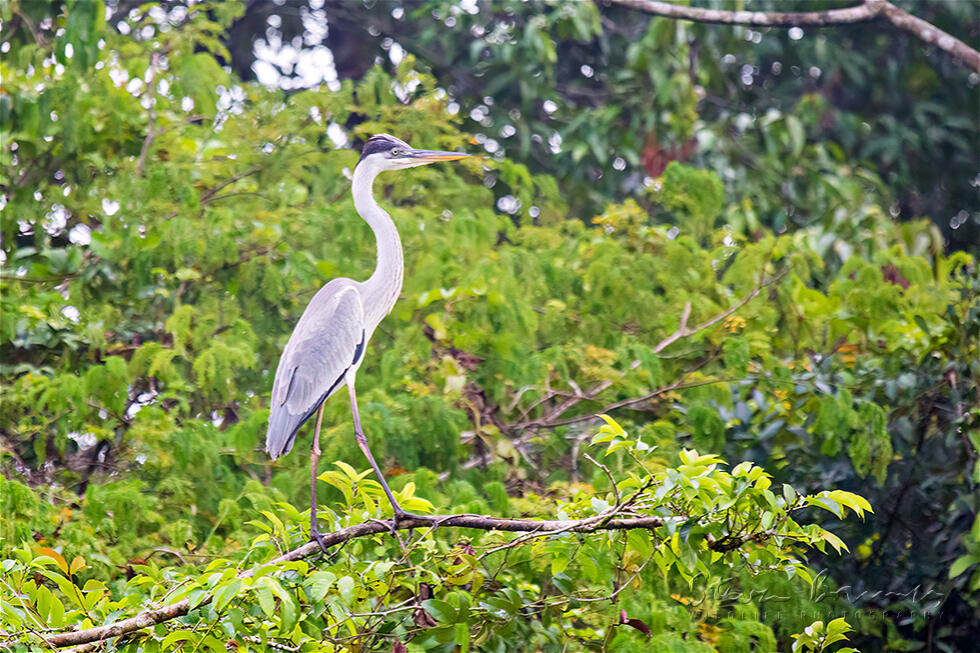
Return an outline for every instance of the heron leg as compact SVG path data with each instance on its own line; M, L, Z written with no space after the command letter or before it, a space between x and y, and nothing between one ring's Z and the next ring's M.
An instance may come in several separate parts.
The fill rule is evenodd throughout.
M311 481L310 535L311 540L315 541L325 553L328 551L317 525L317 479L318 463L321 453L319 446L319 439L321 428L325 402L320 405L318 410L314 437L311 449L311 467L310 465Z
M361 427L357 403L355 386L353 379L349 379L348 384L352 413L355 430L355 435L358 445L367 458L379 481L393 509L394 517L391 530L395 531L399 522L408 518L432 521L431 517L407 512L403 510L395 498L381 472L371 452Z

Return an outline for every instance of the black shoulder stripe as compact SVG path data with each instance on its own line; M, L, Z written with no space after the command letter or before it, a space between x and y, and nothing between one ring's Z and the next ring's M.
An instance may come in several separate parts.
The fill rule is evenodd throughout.
M291 449L293 441L302 425L314 415L321 405L326 399L340 384L345 378L347 371L361 359L365 348L366 332L362 330L361 340L356 347L351 365L342 372L339 376L311 407L302 416L291 430L288 436L286 445L283 449L283 455ZM289 390L291 388L297 368L293 368L289 383ZM286 397L288 398L289 392L287 389Z
M351 366L355 365L359 361L363 354L365 346L365 332L363 329L361 339L358 345L356 346Z
M313 416L323 403L345 378L347 369L341 374L302 417L293 428L289 436L286 450L288 451L300 428Z

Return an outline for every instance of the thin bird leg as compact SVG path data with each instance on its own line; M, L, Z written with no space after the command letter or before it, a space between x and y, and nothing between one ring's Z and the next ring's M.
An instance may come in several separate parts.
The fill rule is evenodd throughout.
M328 550L318 529L317 522L317 477L318 463L321 453L319 446L319 440L324 409L324 402L320 406L318 410L314 437L311 449L311 479L310 483L311 487L310 534L311 540L316 541L325 554Z
M394 519L392 525L392 533L396 528L398 523L407 518L413 518L427 520L432 520L430 516L419 515L403 510L395 498L381 472L370 450L365 436L361 428L354 384L351 378L348 385L356 438L358 445L366 456L378 479L394 511Z

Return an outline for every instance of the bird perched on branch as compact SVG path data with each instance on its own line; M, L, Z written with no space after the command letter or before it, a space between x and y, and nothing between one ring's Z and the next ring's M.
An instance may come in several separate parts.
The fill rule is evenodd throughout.
M320 455L319 440L325 400L345 385L348 389L356 439L374 471L394 511L393 529L399 521L408 517L425 518L405 512L395 499L372 454L360 424L355 387L355 377L371 335L381 321L392 309L400 293L404 271L402 249L398 232L391 218L378 204L372 194L373 180L382 172L460 159L469 155L463 153L415 149L403 141L387 134L378 134L367 140L353 174L352 191L355 209L373 230L377 243L377 266L370 278L362 282L342 277L331 280L317 292L301 316L283 352L274 380L266 446L273 460L290 452L301 426L316 413L316 422L311 451L311 538L326 550L316 520L316 492L317 468Z

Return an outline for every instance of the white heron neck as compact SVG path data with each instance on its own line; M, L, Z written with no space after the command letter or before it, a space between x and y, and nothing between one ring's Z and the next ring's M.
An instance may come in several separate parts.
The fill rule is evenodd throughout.
M363 282L365 321L372 330L390 312L397 300L402 286L404 271L402 248L398 232L391 218L375 201L372 190L373 182L380 171L370 166L360 164L354 169L352 189L355 207L360 216L368 223L375 235L377 246L377 264L374 272L369 279Z

